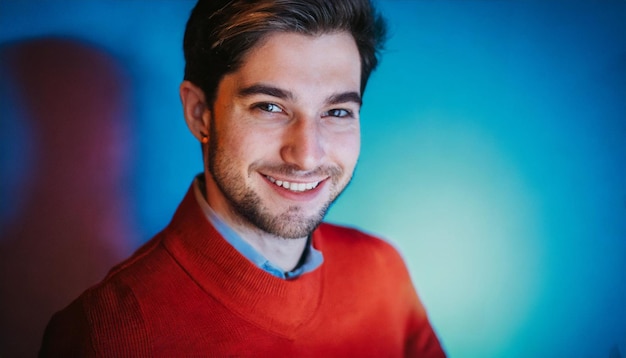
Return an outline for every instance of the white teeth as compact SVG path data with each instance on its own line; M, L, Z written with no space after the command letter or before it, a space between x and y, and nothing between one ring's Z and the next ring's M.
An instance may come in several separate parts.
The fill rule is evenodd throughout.
M278 180L270 176L266 176L270 182L282 187L288 189L292 191L301 192L309 190L316 188L320 182L319 181L307 183L291 183L286 181Z

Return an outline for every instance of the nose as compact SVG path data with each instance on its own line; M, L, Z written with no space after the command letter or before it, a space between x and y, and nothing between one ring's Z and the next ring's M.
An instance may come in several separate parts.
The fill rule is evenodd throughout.
M284 135L284 141L281 150L281 156L284 161L295 166L301 170L312 170L320 166L325 158L326 154L324 147L324 139L318 122L313 118L299 118L290 123Z

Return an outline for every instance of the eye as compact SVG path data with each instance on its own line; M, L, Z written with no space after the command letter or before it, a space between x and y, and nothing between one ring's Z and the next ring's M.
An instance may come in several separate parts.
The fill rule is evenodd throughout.
M254 108L257 108L263 111L273 113L278 113L282 112L282 109L277 105L273 103L269 103L263 102L264 103L259 103L254 105Z
M350 111L345 109L332 109L326 112L326 116L341 118L353 117L353 113Z

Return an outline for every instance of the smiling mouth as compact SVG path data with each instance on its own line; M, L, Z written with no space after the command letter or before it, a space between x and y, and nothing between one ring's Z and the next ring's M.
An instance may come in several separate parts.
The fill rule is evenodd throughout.
M311 190L317 187L321 181L317 181L305 183L295 183L276 179L270 176L266 176L266 178L275 185L295 192L302 192L306 191Z

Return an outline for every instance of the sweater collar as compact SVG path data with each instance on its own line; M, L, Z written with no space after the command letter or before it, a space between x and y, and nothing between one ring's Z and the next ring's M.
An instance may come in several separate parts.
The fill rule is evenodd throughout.
M312 318L319 305L322 293L324 265L315 270L292 280L283 280L268 273L259 268L243 256L222 237L206 218L195 197L192 185L177 210L171 222L165 230L165 247L194 281L208 294L220 302L226 307L244 319L280 335L291 336L297 328Z

